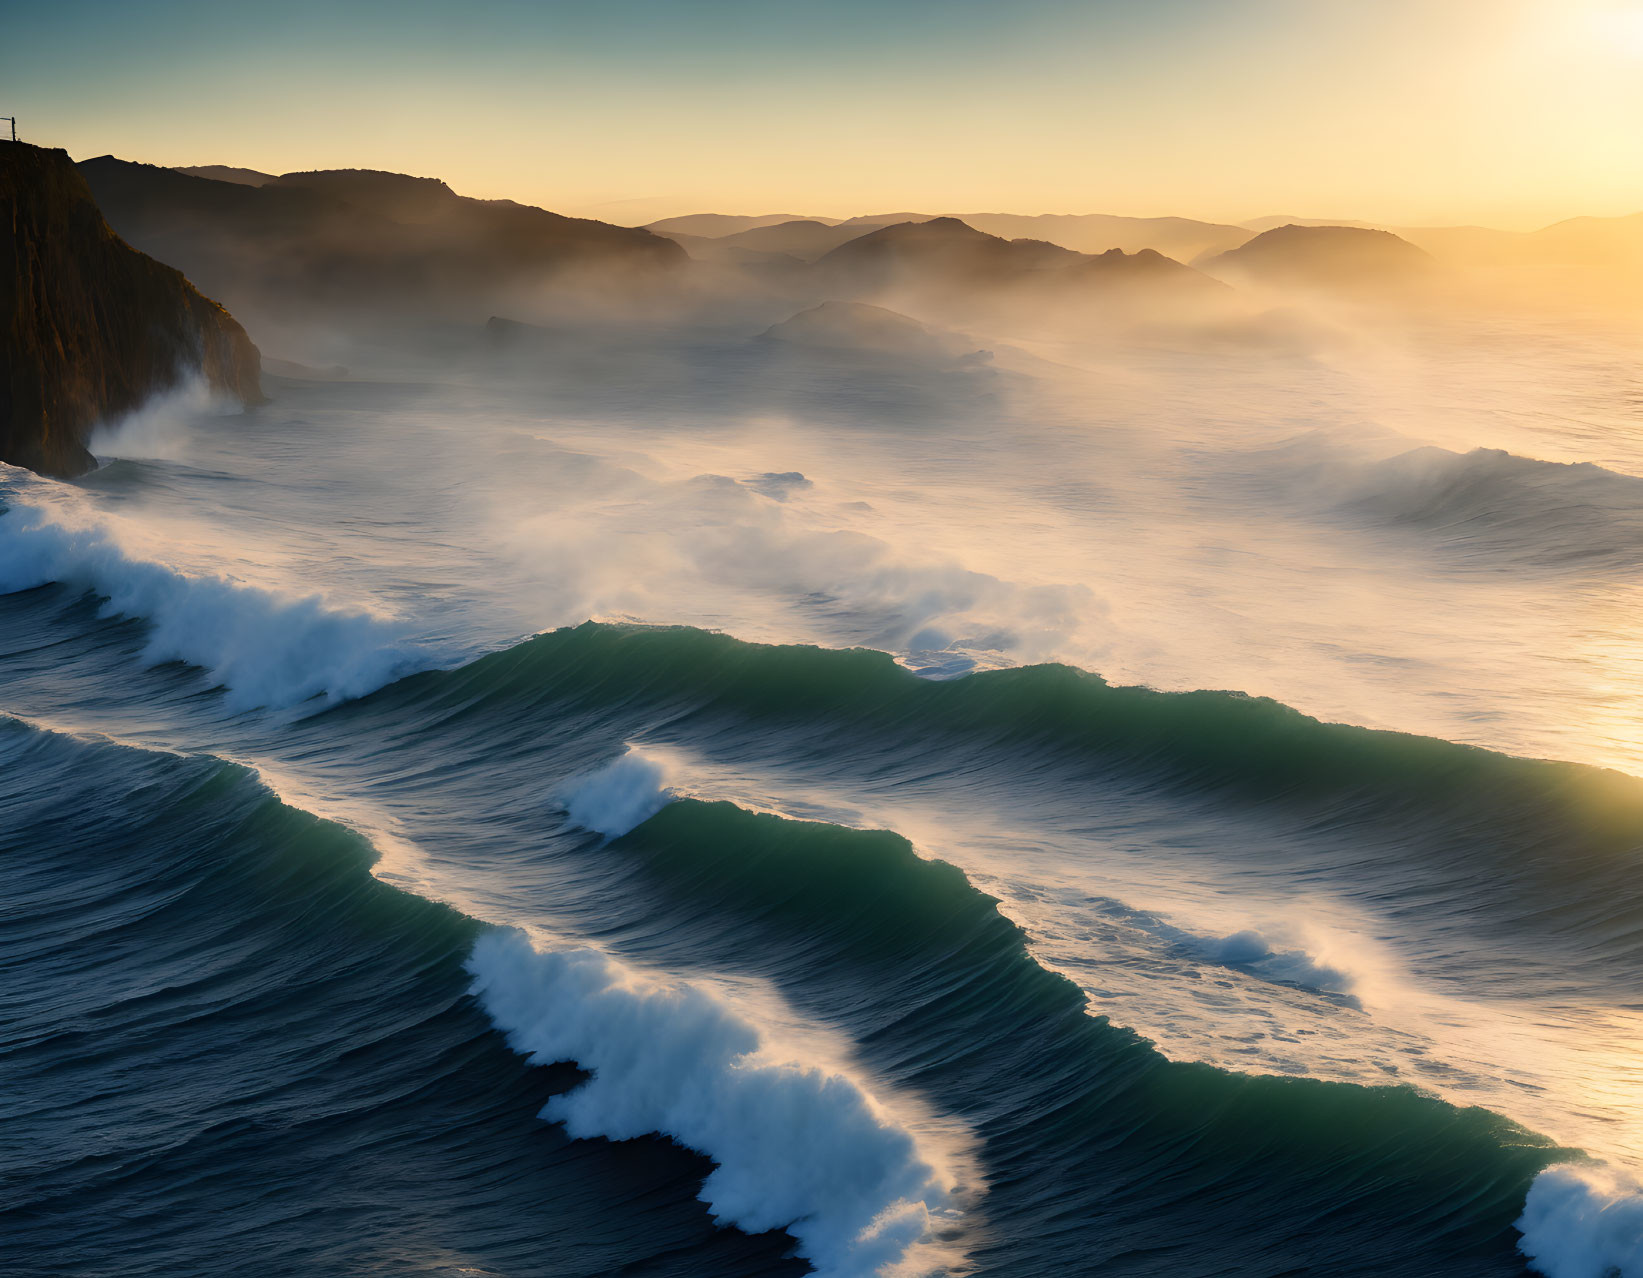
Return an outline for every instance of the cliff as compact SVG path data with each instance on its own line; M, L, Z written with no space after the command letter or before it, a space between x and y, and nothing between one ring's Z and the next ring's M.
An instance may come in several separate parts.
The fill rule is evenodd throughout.
M129 247L106 223L85 182L65 152L0 141L0 281L0 460L54 476L69 477L88 471L94 463L84 441L96 424L125 414L198 371L215 387L250 403L261 402L259 353L239 324L221 306L201 295L181 273Z

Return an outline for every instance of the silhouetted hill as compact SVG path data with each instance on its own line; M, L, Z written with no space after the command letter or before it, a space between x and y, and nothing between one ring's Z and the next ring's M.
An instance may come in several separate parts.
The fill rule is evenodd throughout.
M845 301L830 301L803 311L769 328L760 338L804 347L847 351L900 358L954 357L974 349L974 344L953 334L935 330L905 315L879 306Z
M1553 224L1528 235L1530 253L1541 260L1573 265L1595 265L1613 263L1635 266L1643 263L1643 212L1620 217L1578 217Z
M1089 316L1091 303L1110 314L1167 311L1193 305L1222 303L1231 293L1225 286L1150 249L1131 255L1116 249L1093 257L1035 239L1006 240L977 230L954 218L939 218L877 229L848 242L819 259L815 269L835 295L905 300L904 305L933 304L962 311L980 307L1015 307L1048 315L1051 310Z
M201 295L181 273L128 246L106 223L81 175L65 152L0 141L0 220L9 234L0 261L0 347L0 460L61 477L83 473L95 464L84 443L94 426L132 411L149 398L199 373L214 387L252 403L260 401L260 355L240 325L222 307Z
M1145 288L1181 287L1203 296L1210 294L1221 295L1227 293L1225 287L1194 269L1151 249L1128 252L1117 248L1087 256L1067 267L1065 272L1070 279L1110 287L1133 286Z
M1287 226L1320 227L1345 227L1359 229L1390 229L1374 223L1351 219L1336 219L1298 216L1294 215L1269 215L1242 222L1241 226L1256 234Z
M716 239L716 243L761 252L780 253L806 261L815 261L838 246L867 233L871 228L855 225L834 225L811 219L804 219L753 228Z
M1568 219L1528 233L1477 227L1400 228L1397 233L1465 273L1463 279L1496 298L1532 306L1614 306L1635 314L1643 297L1643 217L1643 213L1617 217L1584 217Z
M488 313L500 303L558 287L607 290L652 279L688 260L678 244L644 230L563 216L533 206L461 197L437 179L366 170L287 173L259 186L217 181L106 156L82 162L81 169L115 229L138 246L174 262L237 308L287 316L362 310L387 315Z
M942 217L920 222L909 222L883 227L851 240L821 257L817 267L836 276L851 276L856 284L866 287L888 286L912 277L939 278L948 283L984 287L1021 282L1026 276L1067 266L1081 258L1075 252L1041 241L1004 239L978 231L956 218Z
M192 176L252 186L261 186L274 180L274 175L240 167L221 165L205 165L201 166L176 166L176 171Z
M860 226L866 229L897 223L930 221L939 216L955 217L973 228L1005 239L1026 238L1044 241L1084 253L1101 253L1116 248L1132 254L1147 248L1184 262L1207 252L1222 252L1249 240L1253 232L1237 226L1177 217L1142 218L1103 214L1047 214L959 213L940 215L909 213L877 214L848 219L841 227Z
M704 213L665 218L650 223L644 228L661 234L677 233L712 238L719 238L751 229L787 222L806 220L831 224L836 220L790 213L755 215L729 215L710 213Z
M650 225L657 233L702 236L813 260L836 246L884 226L930 221L951 216L978 230L1006 239L1026 238L1047 242L1079 252L1100 253L1116 247L1131 254L1148 248L1181 261L1233 248L1251 238L1254 232L1243 227L1176 217L1141 218L1102 214L1073 215L1053 214L956 213L940 214L906 211L855 216L846 220L776 216L732 217L708 214L668 219Z
M656 232L682 246L694 261L738 268L754 276L790 276L802 273L806 267L805 260L789 254L742 247L738 242L740 236L714 238L675 232Z
M1100 214L1023 216L1004 214L976 214L963 219L978 229L1002 236L1033 236L1085 253L1103 253L1114 248L1133 254L1148 250L1184 262L1207 251L1225 251L1249 239L1248 232L1239 227L1176 217L1142 218Z
M1430 279L1437 265L1427 252L1387 231L1355 227L1286 225L1261 233L1247 243L1204 262L1204 269L1221 278L1273 286L1356 291L1403 287Z

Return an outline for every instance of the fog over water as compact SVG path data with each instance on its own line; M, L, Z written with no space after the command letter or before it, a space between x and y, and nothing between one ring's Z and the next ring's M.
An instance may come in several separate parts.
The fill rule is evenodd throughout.
M275 403L240 420L184 395L98 437L109 466L75 494L30 490L63 516L152 541L158 554L388 617L440 663L549 627L595 618L709 626L752 640L874 646L930 670L1057 660L1158 689L1219 688L1272 697L1319 717L1636 771L1643 767L1643 710L1634 698L1628 630L1643 542L1643 453L1632 430L1640 397L1639 331L1615 320L1578 334L1548 318L1422 324L1414 333L1385 320L1355 333L1328 324L1300 350L1189 342L1012 343L968 333L948 343L959 356L840 347L780 348L754 321L688 340L633 334L524 333L497 344L460 331L455 350L324 381L271 377Z

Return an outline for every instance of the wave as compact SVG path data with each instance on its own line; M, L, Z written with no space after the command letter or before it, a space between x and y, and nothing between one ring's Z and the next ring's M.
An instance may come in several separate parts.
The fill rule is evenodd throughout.
M747 813L728 804L681 799L610 846L639 860L680 908L736 922L737 945L756 938L759 952L866 984L904 989L920 1009L910 1050L935 1059L978 1057L989 1072L1006 1043L1035 1064L1012 1073L1007 1105L1036 1115L1009 1132L1010 1145L1045 1161L1049 1175L1012 1164L992 1168L991 1218L1018 1219L1020 1195L1047 1194L1053 1176L1060 1210L1077 1201L1095 1222L1108 1223L1095 1204L1114 1194L1139 1196L1193 1247L1218 1245L1234 1256L1269 1229L1309 1256L1314 1273L1402 1273L1405 1261L1423 1258L1410 1272L1477 1272L1483 1237L1524 1219L1524 1246L1546 1246L1546 1226L1522 1204L1543 1167L1554 1165L1553 1185L1587 1173L1559 1162L1569 1154L1490 1113L1459 1109L1402 1087L1370 1087L1233 1073L1164 1059L1135 1035L1083 1014L1070 1022L1059 1012L1085 1006L1072 983L1033 962L1021 932L953 866L920 858L899 836ZM1568 1269L1556 1278L1602 1278L1603 1271ZM1578 1236L1583 1222L1562 1211L1559 1223ZM1229 1272L1252 1272L1248 1263L1227 1262ZM1211 1205L1236 1200L1235 1213Z
M1543 570L1634 571L1643 562L1643 478L1618 473L1592 463L1557 463L1483 447L1462 453L1427 445L1380 459L1365 459L1319 435L1310 435L1260 455L1261 488L1283 483L1288 500L1331 520L1418 533L1441 552L1463 563L1506 565Z
M1575 1164L1554 1166L1537 1177L1528 1194L1524 1213L1516 1225L1523 1235L1521 1248L1533 1268L1551 1278L1632 1278L1643 1275L1643 1186L1608 1169Z
M805 1014L853 1026L872 1069L977 1125L984 1135L990 1222L1011 1221L992 1253L978 1240L978 1263L1031 1253L1048 1273L1060 1245L1110 1259L1155 1253L1175 1271L1276 1271L1303 1254L1318 1273L1503 1273L1516 1219L1537 1264L1568 1264L1586 1212L1577 1195L1528 1201L1538 1174L1569 1155L1501 1117L1398 1089L1249 1076L1166 1060L1138 1037L1093 1016L1077 988L1033 962L1022 933L954 867L920 859L897 835L782 820L684 798L661 807L598 853L614 876L627 864L661 891L625 892L618 877L603 884L607 914L636 911L652 938L672 937L709 971L753 954L779 989L800 991ZM623 719L724 732L732 721L767 743L781 726L799 724L815 751L835 751L834 724L886 755L906 755L909 734L1000 746L1027 760L1046 751L1166 793L1220 792L1230 801L1379 811L1388 795L1427 814L1433 805L1517 823L1529 801L1579 837L1564 854L1592 874L1626 869L1610 852L1637 833L1637 784L1628 778L1308 720L1277 705L1224 694L1151 694L1057 667L987 673L942 684L918 679L881 654L761 647L699 632L588 625L538 638L453 671L421 673L307 722L303 731L342 738L363 728L387 748L445 718L494 754L547 719L624 731ZM565 1050L562 1029L585 1055L616 1062L649 1034L644 1017L672 1015L681 997L567 949L539 950L470 932L459 959L468 991L484 976L481 955L497 945L499 979L480 994L509 1000L497 1023L540 1060ZM908 1190L892 1200L903 1226L876 1239L857 1209L814 1198L806 1245L821 1263L844 1265L906 1239L925 1198ZM667 789L642 754L591 813L613 833ZM735 1024L713 1020L712 1008L663 1032L706 1026L705 1057L741 1070ZM690 1132L728 1165L741 1156L734 1125L718 1125L708 1104ZM594 1062L585 1122L630 1134ZM556 1023L579 979L600 996L616 991L580 1029ZM724 1218L760 1222L768 1200L701 1188ZM888 1141L882 1184L903 1184ZM676 1113L665 1095L633 1123ZM623 1013L638 1019L632 1040L611 1029ZM530 1113L578 1113L537 1099ZM1589 1227L1608 1237L1615 1213ZM1077 1243L1056 1232L1079 1220ZM772 1201L792 1191L764 1185Z
M1143 1030L1172 1055L1242 1069L1366 1082L1400 1076L1460 1102L1482 1103L1615 1159L1635 1149L1635 1115L1618 1087L1584 1097L1579 1082L1595 1068L1624 1075L1634 1015L1605 1007L1643 977L1643 889L1634 873L1643 839L1643 783L1615 772L1504 756L1441 741L1320 723L1273 703L1225 693L1167 694L1121 687L1064 667L1021 668L932 683L871 652L759 646L697 631L590 626L543 636L455 671L421 675L322 717L327 740L377 742L407 723L439 726L419 752L442 778L425 803L486 812L541 810L543 776L566 776L634 745L665 764L665 789L731 799L747 808L910 830L924 847L957 860L1031 930L1039 960L1077 979L1098 1011ZM500 818L490 826L522 856L576 845L576 835L535 815L517 837Z
M1295 985L1323 993L1338 995L1354 1006L1361 1006L1352 992L1358 980L1354 973L1337 962L1327 962L1285 937L1274 936L1253 927L1222 935L1206 934L1177 926L1148 913L1119 908L1112 910L1137 928L1214 964L1248 971L1266 980Z
M625 834L657 811L674 797L665 784L666 770L662 762L630 747L621 756L593 772L574 779L567 784L563 798L568 817L577 825L609 837Z
M905 1261L909 1250L930 1234L932 1213L949 1211L954 1179L933 1167L908 1131L896 1125L853 1080L810 1065L774 1059L757 1028L717 999L688 985L648 981L594 949L539 950L517 930L481 936L469 961L476 994L514 1049L538 1064L573 1060L593 1075L587 1083L548 1102L540 1117L563 1125L572 1136L624 1140L658 1131L714 1158L716 1169L704 1180L700 1195L718 1221L755 1233L785 1228L820 1276L868 1275Z
M190 573L127 549L109 520L76 519L71 512L16 504L0 508L0 595L61 583L95 593L103 599L99 616L141 618L150 623L141 656L152 665L176 660L201 668L224 693L229 709L284 708L318 697L329 703L364 695L411 672L435 664L435 656L411 641L402 624L369 612L337 606L320 595L294 595L240 581L221 573Z
M863 1083L832 1063L790 1054L770 1031L697 984L654 977L586 946L540 947L514 929L499 929L370 880L364 870L375 854L355 833L285 805L247 768L208 757L166 754L120 743L73 738L12 717L0 717L0 758L19 766L26 758L39 809L12 827L18 852L47 838L45 810L74 780L111 771L143 794L141 810L117 809L102 820L130 822L126 845L169 854L169 863L134 868L125 892L198 898L198 882L226 877L208 858L215 848L230 863L263 862L256 879L277 889L266 903L211 892L178 921L208 944L239 933L245 946L291 926L281 915L291 896L316 895L298 914L327 919L368 891L392 933L408 918L425 937L429 921L446 959L460 945L470 993L515 1050L538 1066L571 1061L592 1077L558 1092L539 1113L575 1137L624 1141L656 1133L715 1160L699 1190L716 1220L754 1234L785 1230L820 1274L866 1275L909 1262L933 1248L932 1225L956 1219L953 1198L962 1157L909 1130ZM111 1015L147 981L150 962L171 962L163 945L152 957L133 950L109 995ZM343 952L323 978L343 987L326 999L367 997L353 973L363 956ZM283 968L254 974L253 989L278 1001ZM207 1017L231 1021L243 1017L238 1002L212 1007ZM80 898L77 911L108 927L104 907ZM76 873L65 877L64 890L84 898ZM36 1004L48 1020L58 1005L41 996ZM93 931L75 944L108 944ZM37 971L33 981L49 985L51 971ZM305 937L305 950L326 938Z
M1296 805L1372 791L1424 809L1469 796L1497 805L1502 796L1545 803L1571 825L1643 844L1643 781L1591 766L1521 758L1433 738L1320 721L1271 699L1224 691L1162 692L1143 687L1111 685L1097 674L1062 665L1036 665L975 672L951 680L924 680L878 650L759 644L693 628L591 622L537 636L453 670L417 675L386 691L358 712L396 714L407 701L467 707L472 714L517 716L567 702L606 709L642 706L650 722L734 722L754 732L797 723L819 734L845 727L886 755L915 739L925 743L957 739L1020 755L1055 756L1146 777L1150 783L1231 796L1241 803L1274 802Z

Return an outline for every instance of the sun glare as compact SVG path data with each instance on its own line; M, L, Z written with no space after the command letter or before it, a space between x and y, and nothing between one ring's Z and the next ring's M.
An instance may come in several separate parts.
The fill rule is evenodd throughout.
M1643 59L1643 4L1629 1L1625 3L1604 5L1591 15L1591 26L1596 39L1602 49L1629 59Z

